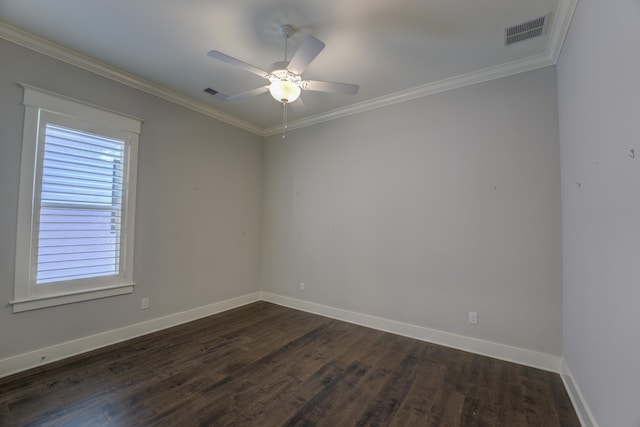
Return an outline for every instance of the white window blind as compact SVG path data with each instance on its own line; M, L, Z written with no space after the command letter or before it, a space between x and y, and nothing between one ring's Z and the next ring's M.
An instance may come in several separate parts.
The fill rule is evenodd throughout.
M118 275L120 262L120 243L122 232L124 142L53 125L47 124L46 129L41 180L41 193L36 284L87 278Z

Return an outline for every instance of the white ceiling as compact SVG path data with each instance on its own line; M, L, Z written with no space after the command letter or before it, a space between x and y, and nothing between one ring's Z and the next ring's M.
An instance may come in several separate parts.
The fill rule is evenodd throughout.
M168 89L164 96L209 112L237 125L264 134L277 129L282 120L282 107L267 94L236 102L218 100L202 91L208 87L230 95L264 85L264 79L206 56L207 52L215 49L263 69L283 58L284 44L278 29L281 24L290 24L298 30L289 41L289 58L293 54L305 35L310 34L326 43L326 47L303 74L306 79L347 82L361 85L357 96L303 91L306 114L291 110L289 118L294 125L315 122L451 88L552 64L556 61L576 0L206 0L120 0L98 1L74 0L0 0L0 19L4 24L0 36L27 45L36 43L44 53L61 56L56 46L42 47L47 43L30 36L34 35L125 72L128 84L154 88L156 94ZM504 45L504 29L550 13L552 18L544 36L507 46ZM73 54L65 50L65 61L74 63Z

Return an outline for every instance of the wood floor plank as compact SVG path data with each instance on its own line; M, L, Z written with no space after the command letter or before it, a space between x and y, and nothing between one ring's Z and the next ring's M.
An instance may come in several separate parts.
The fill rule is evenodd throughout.
M428 362L421 362L417 369L416 378L412 386L392 422L390 426L395 426L399 427L411 425L418 426L427 424L431 410L435 402L441 384L443 380L446 368L442 365L438 365Z
M468 389L466 393L460 419L462 425L471 425L481 427L490 427L495 425L496 411L493 405L494 401L493 394L493 390L486 387L480 386L473 384Z
M551 392L546 382L525 378L520 382L523 386L523 394L524 412L529 424L534 425L544 425L548 419L553 420L558 423L559 421L555 406L549 399Z
M334 381L324 384L312 398L293 415L284 425L289 427L298 426L308 426L312 425L327 426L340 425L340 423L336 424L325 417L325 414L334 413L335 408L339 405L345 394L350 393L352 389L367 373L368 367L357 362L354 362L345 369L341 371Z
M566 427L579 427L578 421L575 417L575 413L571 401L561 380L558 380L557 375L550 372L546 373L548 383L551 391L550 401L555 405L556 412L558 416L560 424Z
M464 405L465 396L461 393L453 390L450 390L445 387L441 387L438 393L435 401L430 412L430 416L425 426L435 427L448 426L462 426L461 422L462 412Z
M394 417L404 399L413 385L416 378L416 372L418 364L418 360L417 355L420 351L420 344L416 344L409 348L407 354L393 372L389 379L372 401L356 424L358 426L381 425L381 426L388 425Z
M254 414L248 414L240 419L239 425L248 425L281 426L288 422L322 389L330 386L343 377L343 369L333 364L325 364L306 381L292 388L282 395L279 396L279 400L270 399L263 404L262 410Z
M382 332L263 302L259 302L47 365L0 380L0 426L93 426L97 427L186 425L193 426L439 426L579 426L579 422L559 375L552 373Z
M351 360L360 360L364 366L371 366L366 375L346 393L341 396L341 401L334 411L326 414L322 419L329 425L345 425L349 426L356 425L369 405L388 382L393 372L392 367L399 366L406 355L396 350L394 340L379 339L386 336L380 336L367 346L363 346L367 351L367 356Z

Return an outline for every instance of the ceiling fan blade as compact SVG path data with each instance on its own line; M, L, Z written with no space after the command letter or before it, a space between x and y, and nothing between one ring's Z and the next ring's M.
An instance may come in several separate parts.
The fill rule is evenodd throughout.
M298 115L303 116L307 114L307 110L305 105L300 96L297 100L292 103L289 104L294 112Z
M228 100L229 96L225 94L218 92L214 93L212 93L213 98L225 101Z
M231 96L227 97L226 100L231 101L236 101L241 100L264 93L268 92L269 88L268 86L264 86L262 87L261 87L244 92Z
M213 50L207 53L207 55L212 58L216 59L229 64L235 66L239 67L249 72L264 78L266 78L270 74L266 71L258 68L250 64L244 62L235 58L229 56L223 53L216 50Z
M306 80L302 82L301 87L306 90L322 92L336 93L350 95L354 95L359 91L359 86L355 84L340 83L334 82L330 82L310 80Z
M307 36L303 41L287 67L292 73L300 75L324 48L326 44L312 36Z

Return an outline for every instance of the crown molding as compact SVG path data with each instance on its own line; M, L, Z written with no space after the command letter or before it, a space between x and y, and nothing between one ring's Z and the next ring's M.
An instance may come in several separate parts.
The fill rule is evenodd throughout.
M289 131L328 121L333 120L368 111L385 107L419 98L492 80L517 74L554 64L549 55L545 53L474 72L446 79L376 98L324 113L286 123ZM264 129L264 135L269 136L282 133L282 125L278 125Z
M560 0L557 9L552 15L553 23L550 30L548 48L545 53L510 62L412 88L407 90L376 98L324 113L289 122L287 126L288 130L294 130L364 112L459 88L517 74L556 64L574 12L579 0ZM272 136L282 132L282 126L278 125L264 129L264 136Z
M529 71L556 64L558 60L578 0L559 0L558 7L552 15L552 21L547 52L541 54L430 83L330 111L290 122L287 125L289 131L321 123L435 94ZM173 91L139 77L98 61L9 25L0 21L0 37L27 48L156 96L247 131L263 137L275 135L282 132L282 126L278 125L264 128Z
M262 128L228 113L223 112L208 105L168 89L137 76L96 60L37 36L19 29L0 21L0 38L61 61L153 95L236 127L258 135L263 136Z
M552 58L555 65L558 62L564 41L568 32L572 18L578 3L578 0L560 0L555 15L551 18L555 20L552 26L548 51Z

